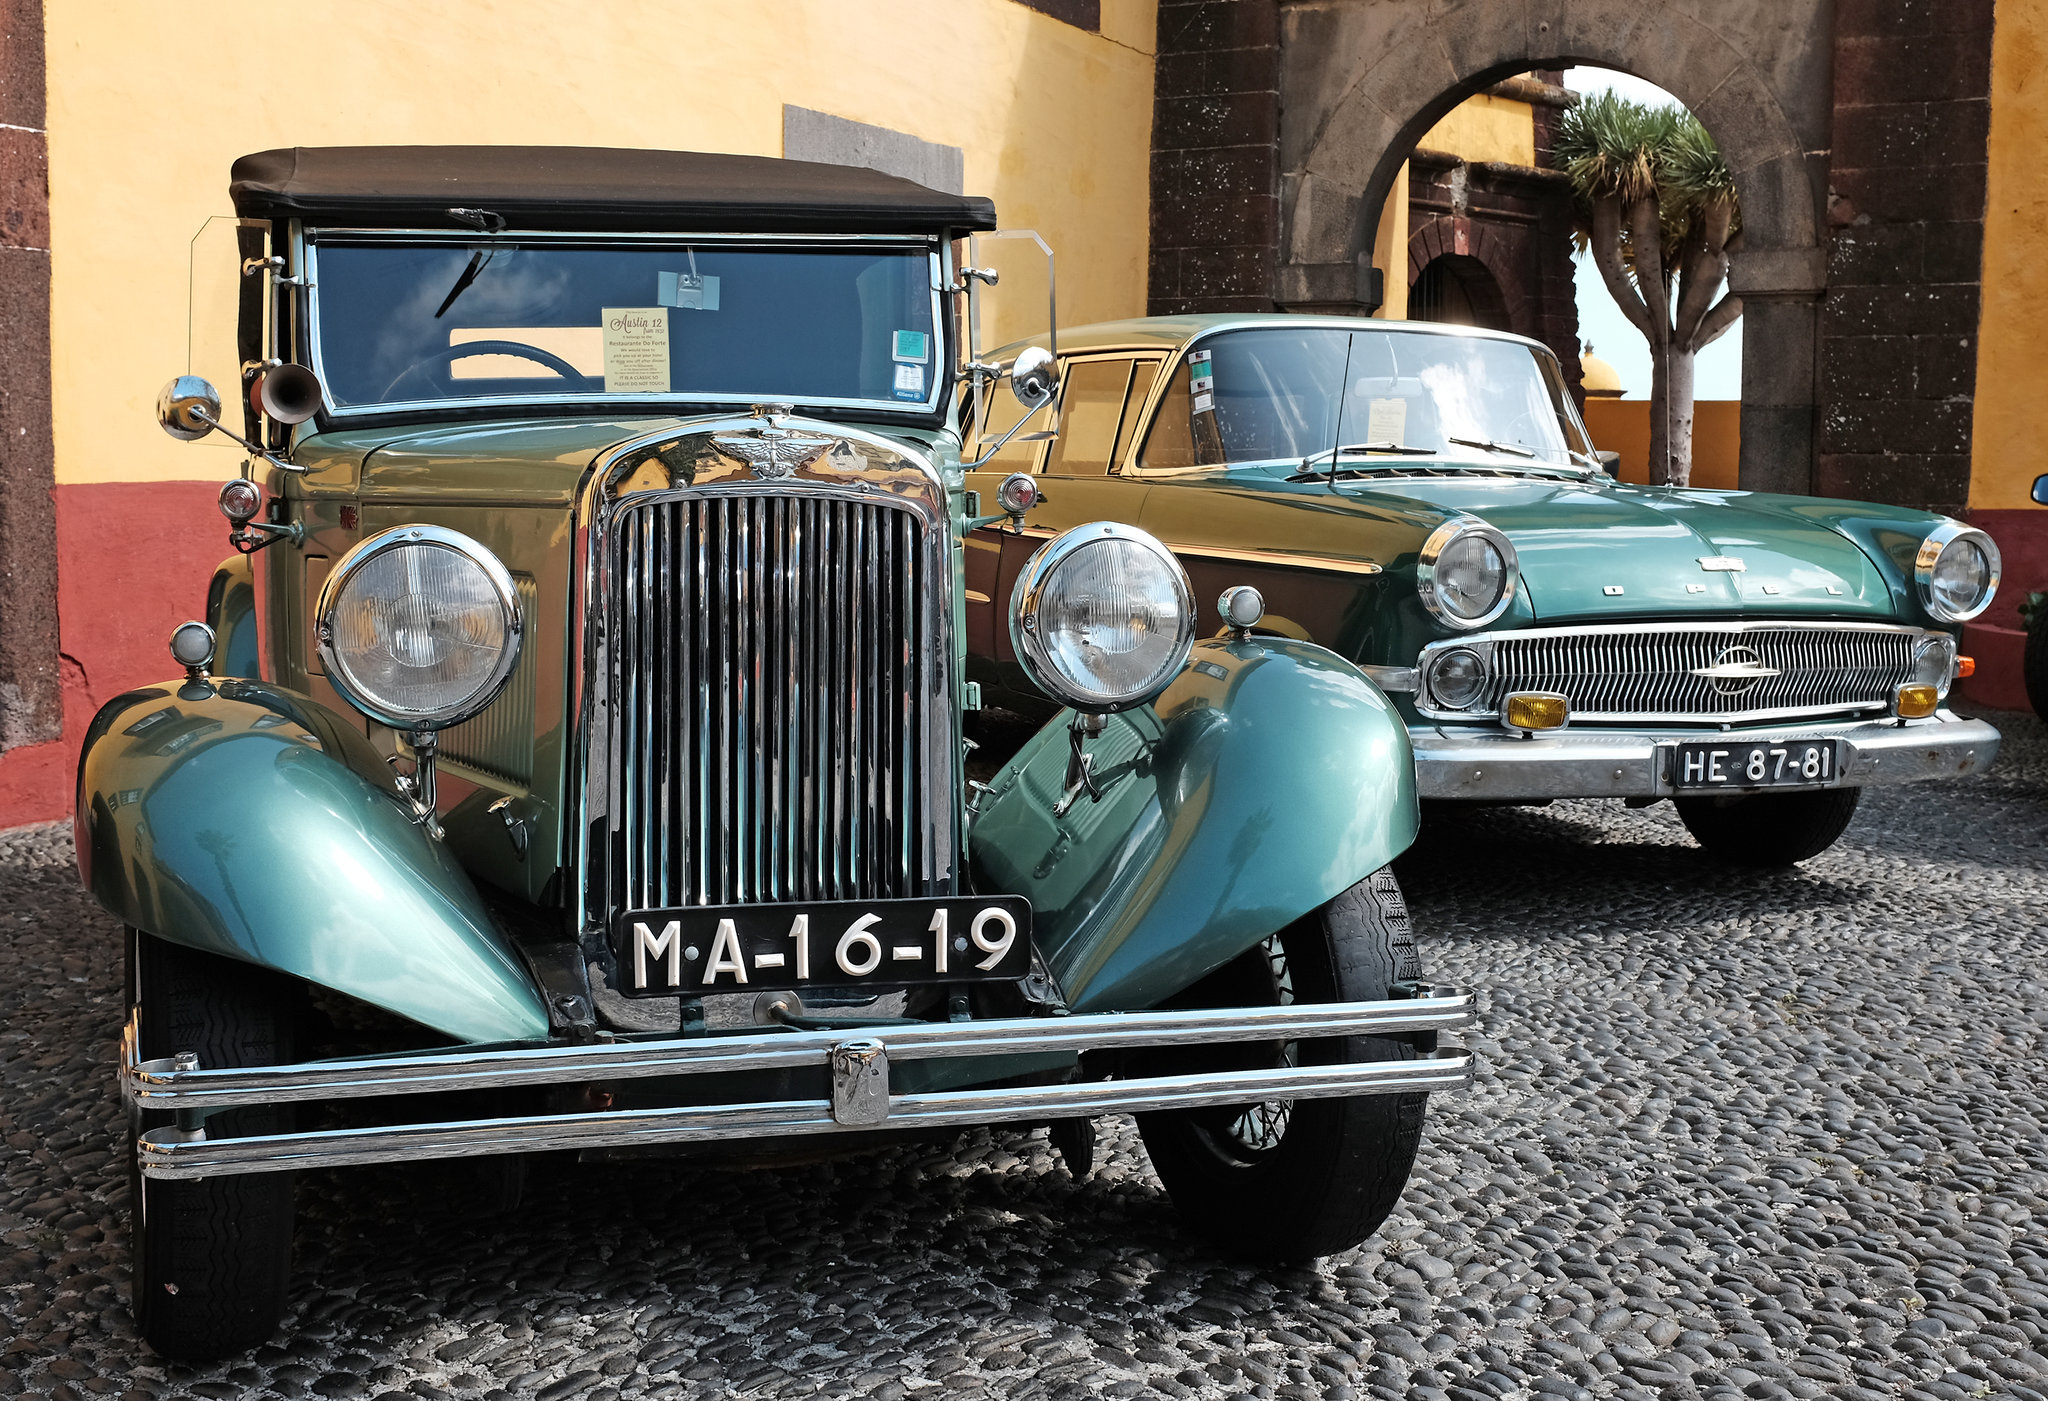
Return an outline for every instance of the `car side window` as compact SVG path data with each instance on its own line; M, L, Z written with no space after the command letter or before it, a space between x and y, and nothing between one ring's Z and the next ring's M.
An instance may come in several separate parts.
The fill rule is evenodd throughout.
M1140 423L1143 409L1159 370L1160 361L1154 359L1137 361L1134 367L1125 408L1111 460L1112 464L1122 464Z
M1101 476L1107 473L1113 457L1133 369L1132 359L1116 359L1070 362L1062 378L1061 430L1054 441L1044 470L1049 474Z
M970 461L1004 436L1029 410L1013 395L1006 381L985 385L982 391L982 417L964 458ZM1032 472L1041 442L1030 437L1047 426L1047 416L1041 415L1039 421L1023 430L978 470L1009 472ZM971 418L973 406L972 387L963 383L962 392L965 402L962 419Z
M1196 414L1190 386L1190 365L1184 360L1175 367L1139 455L1138 467L1153 470L1184 468L1220 464L1226 460L1211 408L1210 393L1205 393L1202 413Z

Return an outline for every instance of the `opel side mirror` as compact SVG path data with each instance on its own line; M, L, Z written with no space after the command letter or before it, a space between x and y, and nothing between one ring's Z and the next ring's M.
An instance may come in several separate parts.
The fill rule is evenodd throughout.
M2048 505L2048 473L2034 479L2031 490L2031 498L2036 504Z

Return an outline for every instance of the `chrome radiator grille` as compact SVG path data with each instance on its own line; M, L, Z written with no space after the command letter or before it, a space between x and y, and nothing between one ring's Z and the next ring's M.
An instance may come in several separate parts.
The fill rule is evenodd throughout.
M936 812L926 784L936 663L920 640L935 635L922 517L893 503L808 492L794 495L717 495L629 504L613 518L608 553L606 674L597 679L602 717L591 755L610 815L597 867L614 909L768 901L899 897L938 892L943 878L933 834L952 812Z
M1715 722L1848 714L1886 709L1896 686L1911 679L1915 646L1925 634L1918 629L1884 626L1728 624L1536 630L1496 634L1478 644L1489 658L1490 685L1475 710L1496 714L1506 695L1519 691L1553 691L1569 697L1573 722ZM1718 668L1743 674L1702 675Z

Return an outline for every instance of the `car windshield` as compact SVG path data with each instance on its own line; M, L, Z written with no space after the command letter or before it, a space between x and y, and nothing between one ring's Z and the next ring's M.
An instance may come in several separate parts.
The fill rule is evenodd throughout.
M315 366L338 410L475 401L679 400L853 405L923 412L935 407L946 367L936 330L935 254L928 244L862 242L827 245L526 238L428 239L323 234L313 244Z
M1472 335L1374 329L1368 321L1359 330L1322 326L1252 328L1204 338L1179 364L1143 450L1140 465L1155 469L1324 458L1341 446L1343 469L1372 468L1434 455L1581 464L1591 449L1569 408L1555 362L1522 343ZM1347 384L1340 425L1339 384Z

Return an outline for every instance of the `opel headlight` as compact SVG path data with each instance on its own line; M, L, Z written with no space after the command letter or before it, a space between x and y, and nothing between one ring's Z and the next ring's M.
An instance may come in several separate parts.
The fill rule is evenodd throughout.
M1935 686L1938 697L1945 697L1954 678L1957 655L1957 645L1954 638L1946 634L1931 634L1915 644L1911 682Z
M478 714L501 692L517 661L523 625L512 579L494 555L467 536L434 526L405 526L366 539L340 559L321 591L316 612L319 649L332 684L348 701L376 721L405 731L440 730Z
M1501 531L1469 517L1461 517L1440 525L1426 540L1417 559L1417 587L1424 605L1436 620L1462 630L1477 629L1494 621L1506 611L1514 596L1518 566L1515 548Z
M1942 622L1964 622L1979 616L1991 604L2000 578L2001 561L1998 548L1987 533L1947 519L1924 539L1915 561L1915 579L1922 606L1932 618Z
M1470 709L1482 699L1487 688L1488 672L1484 659L1471 648L1457 647L1437 654L1427 663L1425 680L1429 696L1440 708L1453 711Z
M1195 617L1186 573L1167 548L1151 535L1126 525L1098 522L1070 530L1038 549L1015 584L1011 609L1011 641L1016 654L1036 684L1060 703L1082 712L1107 713L1129 709L1155 697L1181 669L1192 646Z

